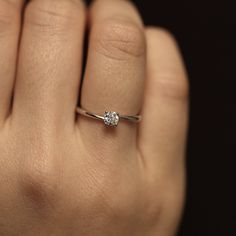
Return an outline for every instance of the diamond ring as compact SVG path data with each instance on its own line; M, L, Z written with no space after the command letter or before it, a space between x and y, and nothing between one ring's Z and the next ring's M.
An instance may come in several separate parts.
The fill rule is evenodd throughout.
M136 115L132 116L128 115L120 115L119 113L112 111L107 111L102 115L96 114L92 112L87 111L81 108L82 107L77 107L76 110L77 113L84 116L95 119L103 121L106 126L116 127L116 126L120 123L118 122L122 120L131 122L136 123L140 122L142 118L140 115Z

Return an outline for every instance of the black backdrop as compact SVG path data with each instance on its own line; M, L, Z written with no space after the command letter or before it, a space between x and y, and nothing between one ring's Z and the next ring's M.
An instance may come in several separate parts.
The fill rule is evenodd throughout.
M191 94L190 129L189 133L187 159L188 175L188 186L186 207L180 231L178 236L236 236L236 190L236 165L236 151L236 127L234 121L236 121L236 87L234 86L236 63L236 7L233 6L233 2L212 0L199 1L189 0L184 1L164 0L140 0L135 1L143 17L146 24L166 27L175 35L180 44L186 62L190 80Z

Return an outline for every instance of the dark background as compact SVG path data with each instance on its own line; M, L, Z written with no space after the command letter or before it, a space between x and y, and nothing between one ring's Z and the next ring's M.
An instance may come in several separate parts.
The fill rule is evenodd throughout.
M231 1L216 1L207 0L203 1L145 0L135 1L140 11L146 24L162 26L170 30L176 37L182 50L189 74L191 93L190 129L189 133L187 162L188 170L188 181L187 200L185 212L179 235L180 236L236 236L236 190L236 146L236 88L234 84L236 65L236 8Z
M199 1L189 0L184 1L164 0L133 0L138 7L147 25L156 25L164 27L171 31L176 37L182 50L189 74L191 97L190 126L187 156L188 182L186 207L180 231L178 236L236 236L236 190L236 141L236 88L234 84L236 64L236 8L232 2L212 0Z

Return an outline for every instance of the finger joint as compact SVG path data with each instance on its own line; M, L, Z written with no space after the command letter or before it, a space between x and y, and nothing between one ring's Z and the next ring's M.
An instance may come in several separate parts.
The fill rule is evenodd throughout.
M53 0L49 1L43 0L32 0L27 7L25 20L26 26L29 24L32 30L32 26L41 32L42 31L56 31L58 32L62 31L64 32L70 29L74 29L74 25L81 21L81 17L84 17L84 7L82 1L76 0Z
M144 33L140 27L132 23L121 20L111 20L104 22L97 24L92 36L92 39L95 45L95 50L99 53L111 58L121 60L127 59L129 57L139 57L143 55L145 51L145 46Z

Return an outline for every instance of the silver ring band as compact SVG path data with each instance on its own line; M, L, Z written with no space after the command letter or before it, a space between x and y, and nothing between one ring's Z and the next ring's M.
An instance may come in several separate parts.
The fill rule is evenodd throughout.
M139 115L129 116L131 115L120 115L119 113L111 111L107 111L102 115L96 114L92 112L86 110L80 107L77 107L76 110L77 113L86 117L88 117L94 119L103 121L106 126L111 126L116 127L118 124L120 120L129 121L129 122L138 123L141 121L142 117Z

